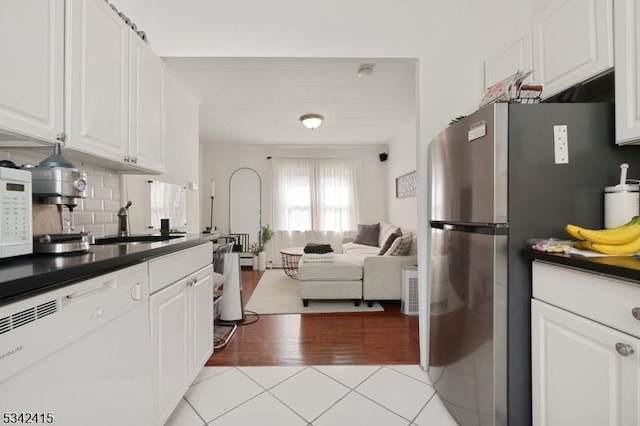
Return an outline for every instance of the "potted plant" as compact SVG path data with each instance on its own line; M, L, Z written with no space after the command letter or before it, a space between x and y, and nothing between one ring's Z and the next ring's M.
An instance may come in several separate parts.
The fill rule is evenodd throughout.
M266 253L264 252L264 248L269 241L271 240L273 233L269 225L262 226L260 231L259 238L260 241L258 249L258 270L263 271L266 269Z
M263 253L263 248L261 246L258 242L253 242L255 243L251 243L248 247L248 251L253 254L253 269L257 271L259 264L259 255L262 251Z
M254 255L253 269L257 269L263 272L266 268L266 254L264 251L265 245L269 242L272 237L273 233L269 225L265 225L261 227L259 235L259 241L249 245L249 251Z

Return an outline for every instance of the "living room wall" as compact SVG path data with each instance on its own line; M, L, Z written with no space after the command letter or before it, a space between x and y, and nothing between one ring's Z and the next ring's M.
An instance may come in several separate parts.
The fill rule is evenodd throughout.
M388 222L398 225L402 227L417 230L418 225L417 220L417 197L396 198L396 178L416 170L416 124L415 119L404 127L389 145L389 156L387 162L387 182L388 204Z
M222 235L229 233L229 180L232 173L239 168L252 168L260 175L262 183L262 224L272 224L272 213L271 190L272 186L271 171L271 162L267 157L353 158L361 159L358 196L360 208L360 223L372 223L388 220L386 187L387 183L385 162L379 160L378 154L387 150L387 146L345 147L301 147L279 146L241 146L222 144L203 148L201 158L202 181L201 200L201 216L206 224L210 224L210 182L213 178L216 182L216 190L214 202L214 224Z

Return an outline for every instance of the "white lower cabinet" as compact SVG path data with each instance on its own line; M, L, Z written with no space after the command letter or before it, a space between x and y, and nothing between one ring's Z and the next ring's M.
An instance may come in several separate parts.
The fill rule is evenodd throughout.
M189 346L189 383L191 383L199 373L213 352L213 278L212 280L213 269L212 265L204 268L194 275L191 279L189 294L189 315L191 340Z
M626 282L538 262L533 264L532 335L532 361L533 425L557 426L576 425L586 426L627 425L640 425L640 338L612 327L617 324L629 324L640 329L640 323L632 315L634 305L640 305L640 287ZM629 309L618 309L611 317L604 306L619 306L627 304ZM605 299L599 296L603 290L609 296ZM587 313L592 309L596 321ZM617 289L627 291L618 293Z
M532 306L533 390L533 425L591 425L595 426L616 425L638 425L638 375L640 371L640 340L574 314L534 300Z
M162 277L161 272L169 268L183 277L176 281L163 286L150 296L151 349L154 372L154 402L157 424L161 426L169 417L192 382L213 352L213 288L211 259L213 246L209 243L179 252L149 260L149 273L151 282L156 278L156 285L149 285L156 289ZM195 259L201 259L207 265L195 271L191 268Z
M155 383L154 390L155 396L154 400L156 417L162 419L168 418L175 404L179 401L188 385L188 375L190 370L189 355L189 329L188 298L186 280L183 280L153 295L150 300L151 330L152 353Z

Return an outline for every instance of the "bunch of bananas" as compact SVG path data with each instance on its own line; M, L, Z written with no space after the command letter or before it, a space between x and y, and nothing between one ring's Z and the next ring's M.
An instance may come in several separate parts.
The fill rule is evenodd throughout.
M611 255L629 255L640 251L640 216L635 216L632 220L625 224L617 227L605 229L596 230L584 228L571 224L567 224L565 229L570 235L579 240L574 244L575 248L592 250L601 253Z

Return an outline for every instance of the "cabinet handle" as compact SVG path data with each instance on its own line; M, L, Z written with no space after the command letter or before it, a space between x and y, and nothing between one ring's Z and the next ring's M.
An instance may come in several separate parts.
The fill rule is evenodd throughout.
M187 286L193 286L194 282L192 278L189 278L187 281Z
M56 140L60 141L61 142L66 142L67 137L66 133L63 132L56 135Z
M132 300L137 301L141 300L142 296L141 293L141 287L140 283L136 283L135 286L130 289L130 293Z
M616 343L615 347L617 352L621 355L624 356L628 356L634 353L635 352L632 346L628 344L622 343Z
M138 159L136 158L138 157L132 157L131 161L133 162L131 163L137 164Z
M640 307L634 307L632 310L632 315L635 319L640 321Z

